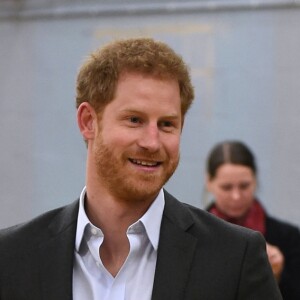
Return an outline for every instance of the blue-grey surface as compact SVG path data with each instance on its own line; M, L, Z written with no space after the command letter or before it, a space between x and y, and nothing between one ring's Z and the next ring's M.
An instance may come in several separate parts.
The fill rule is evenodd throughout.
M160 13L147 13L147 8L141 13L80 15L80 10L64 18L56 9L47 12L47 19L31 12L12 16L16 9L5 0L2 4L2 19L0 13L0 142L0 188L1 194L0 227L24 221L42 212L72 201L78 196L84 184L86 150L76 125L76 112L74 102L76 73L83 58L92 50L106 42L115 38L137 36L149 36L165 41L184 57L190 66L196 93L195 102L186 119L181 148L181 163L175 175L167 185L168 190L183 201L203 207L204 166L207 153L215 143L228 138L240 139L246 142L256 154L259 167L259 196L269 212L278 217L300 225L300 171L299 167L300 139L300 9L296 6L287 6L237 9L205 9L185 10L181 8L169 13L165 9ZM18 13L23 12L25 6L18 9ZM3 17L9 10L10 18ZM59 2L52 1L52 8ZM70 5L71 1L64 1Z

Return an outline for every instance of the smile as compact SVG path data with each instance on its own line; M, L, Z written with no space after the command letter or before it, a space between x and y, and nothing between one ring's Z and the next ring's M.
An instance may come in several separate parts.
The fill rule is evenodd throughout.
M137 165L145 166L149 167L153 167L157 166L161 164L161 162L153 162L140 160L134 159L129 159L131 162Z

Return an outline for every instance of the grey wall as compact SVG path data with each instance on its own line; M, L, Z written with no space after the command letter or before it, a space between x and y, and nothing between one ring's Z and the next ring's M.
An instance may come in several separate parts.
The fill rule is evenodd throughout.
M300 134L300 10L298 6L235 7L230 5L221 9L213 9L198 5L170 9L162 6L153 10L144 6L139 13L111 10L101 13L101 8L84 11L78 9L69 14L67 10L27 11L19 7L17 14L13 6L8 6L7 1L0 17L0 169L0 191L1 195L0 228L24 221L46 210L71 202L77 198L84 184L86 150L77 129L74 102L76 73L81 62L87 53L106 42L118 37L149 36L165 41L184 57L191 68L193 81L196 91L196 100L186 119L181 148L181 163L175 175L167 185L168 190L183 201L203 207L204 162L208 151L215 143L228 138L240 139L249 144L257 157L259 168L259 187L258 194L264 204L273 215L300 225L300 171L299 166Z

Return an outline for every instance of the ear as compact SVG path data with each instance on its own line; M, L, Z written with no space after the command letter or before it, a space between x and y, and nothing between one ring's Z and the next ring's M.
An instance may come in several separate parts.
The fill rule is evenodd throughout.
M210 177L207 173L206 175L205 182L206 190L210 192L212 191L212 182Z
M256 190L257 190L258 186L257 178L254 174L254 194Z
M82 103L81 103L77 110L77 120L78 126L83 137L85 141L87 141L94 138L95 136L95 125L97 121L97 117L96 113L94 109L89 103L85 102L84 102Z

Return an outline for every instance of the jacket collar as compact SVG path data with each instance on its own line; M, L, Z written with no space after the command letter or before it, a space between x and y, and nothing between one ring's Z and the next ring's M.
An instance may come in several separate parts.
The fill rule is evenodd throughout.
M39 249L39 259L40 279L43 299L47 300L54 299L59 299L72 300L72 277L74 249L76 228L76 223L78 211L78 201L77 201L63 208L53 220L50 224L47 231L48 237L45 242L41 243Z
M161 300L170 299L175 300L184 298L184 293L187 283L188 283L189 271L192 265L197 239L186 231L194 224L194 222L190 213L185 206L165 191L165 208L161 228L160 238L154 284L152 298L152 300Z
M174 300L183 298L186 285L188 282L189 271L192 265L195 248L197 243L197 239L187 232L194 223L190 213L185 206L164 190L165 196L165 205L161 227L157 261L152 297L152 300L161 300L170 299ZM49 225L47 233L48 237L46 241L40 244L38 256L39 260L40 280L44 300L59 299L72 300L72 285L73 263L77 219L79 203L78 200L62 209Z

